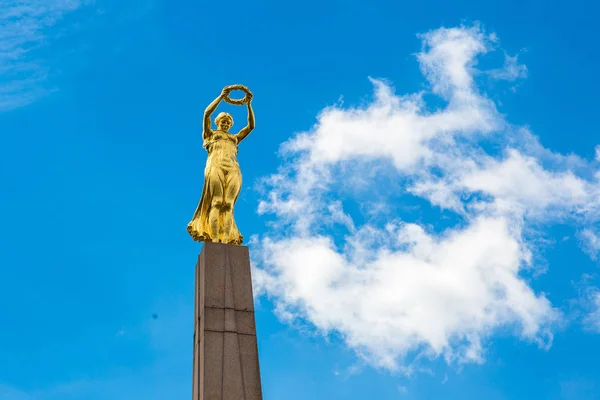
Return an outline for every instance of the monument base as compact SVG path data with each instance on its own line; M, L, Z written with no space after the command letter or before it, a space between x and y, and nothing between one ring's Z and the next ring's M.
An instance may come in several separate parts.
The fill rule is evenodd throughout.
M193 376L193 400L262 400L254 310L249 253L248 247L205 242L196 267L194 345Z

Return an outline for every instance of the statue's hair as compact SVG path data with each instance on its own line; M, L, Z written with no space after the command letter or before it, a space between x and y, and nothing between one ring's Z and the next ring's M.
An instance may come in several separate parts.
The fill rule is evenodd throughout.
M215 119L215 124L218 126L221 119L225 118L229 118L231 122L231 126L233 126L233 118L230 114L225 112L220 112Z

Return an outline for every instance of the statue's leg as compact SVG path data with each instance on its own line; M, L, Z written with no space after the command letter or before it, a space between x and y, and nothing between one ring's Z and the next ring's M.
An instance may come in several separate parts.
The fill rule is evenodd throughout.
M234 204L239 194L241 187L241 174L238 172L230 172L226 177L226 185L224 194L223 209L223 235L224 243L228 243L231 239L231 233L233 222L233 210Z
M219 242L219 235L221 228L219 223L219 219L223 205L224 183L224 177L222 172L215 168L209 176L209 185L211 197L210 206L208 213L208 221L209 223L211 240L214 242Z

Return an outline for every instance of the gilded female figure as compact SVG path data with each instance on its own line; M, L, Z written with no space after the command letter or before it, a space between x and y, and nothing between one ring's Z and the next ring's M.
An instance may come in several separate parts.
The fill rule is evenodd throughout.
M187 227L188 233L197 241L208 241L241 245L243 239L234 220L234 206L240 192L242 181L242 176L237 159L238 145L251 133L255 126L254 112L251 105L252 93L245 87L241 85L235 85L224 88L222 92L206 109L204 113L203 132L203 147L209 152L204 175L205 179L201 199L192 220ZM248 109L248 124L237 134L233 134L228 131L233 125L233 119L230 114L222 112L214 119L218 129L213 130L211 124L211 115L222 100L236 104L245 103ZM246 96L243 101L229 99L229 92L240 89L246 91Z

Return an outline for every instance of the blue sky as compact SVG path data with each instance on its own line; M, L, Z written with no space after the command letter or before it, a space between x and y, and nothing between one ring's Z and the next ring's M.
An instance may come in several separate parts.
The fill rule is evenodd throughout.
M0 247L0 400L113 400L186 398L190 396L194 265L200 247L184 231L199 198L206 154L201 146L201 112L226 84L243 83L253 91L257 128L239 149L245 184L236 207L236 221L249 246L253 260L263 392L266 399L600 399L600 283L597 258L600 251L600 145L597 124L600 59L596 50L598 5L593 2L431 1L230 2L227 8L192 1L6 0L0 3L0 177L2 181ZM221 106L236 118L234 130L243 126L244 108Z

